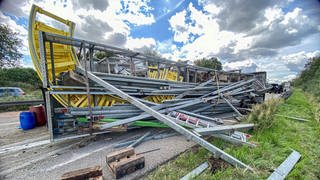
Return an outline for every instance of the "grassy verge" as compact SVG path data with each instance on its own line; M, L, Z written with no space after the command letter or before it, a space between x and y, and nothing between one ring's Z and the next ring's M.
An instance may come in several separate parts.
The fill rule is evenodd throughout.
M293 120L287 119L283 117L273 116L271 125L267 124L266 128L259 128L249 133L253 135L251 140L259 144L258 148L240 147L234 146L220 140L213 139L212 143L245 163L256 169L255 173L248 172L230 166L226 169L217 172L213 174L207 170L195 179L266 179L272 172L272 170L279 166L287 157L291 152L291 148L301 153L302 157L288 176L288 179L320 179L320 170L319 166L320 162L320 123L316 121L315 108L320 105L314 103L300 90L295 90L291 97L286 101L277 106L276 114L301 117L312 120L309 122L300 122ZM166 164L159 167L147 177L150 179L178 179L183 176L203 162L211 155L207 150L200 148L197 152L191 151L184 153L175 159Z
M13 96L0 97L0 102L6 102L21 101L32 100L36 100L43 99L42 94L43 93L39 90L37 91L30 91L26 92L26 95L20 96L15 97Z
M29 89L23 91L27 92L26 93L26 95L14 97L13 96L1 97L0 98L0 103L3 102L10 102L19 101L36 100L43 99L41 90L27 90ZM2 107L0 107L0 112L15 111L22 111L27 110L29 109L29 105L20 105L20 106Z

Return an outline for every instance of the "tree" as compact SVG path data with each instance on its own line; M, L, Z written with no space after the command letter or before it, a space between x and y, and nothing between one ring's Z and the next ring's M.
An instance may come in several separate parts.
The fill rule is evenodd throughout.
M16 82L20 82L29 84L33 85L37 87L37 86L41 85L41 81L38 76L35 70L31 68L26 68L17 67L13 68L4 68L0 69L0 82L9 82L7 81Z
M157 51L153 49L149 48L145 48L143 51L143 55L144 53L145 55L154 57L158 58L162 58L162 55Z
M14 67L18 66L23 55L19 52L19 49L22 45L22 40L17 37L19 33L14 32L6 25L1 24L0 27L0 68L7 67Z
M316 57L310 58L305 66L305 69L298 75L296 79L293 80L294 87L295 86L300 87L300 88L313 94L317 97L320 97L320 91L319 87L320 83L320 56L318 57Z
M194 61L195 65L202 67L210 68L216 70L222 70L222 65L220 61L215 57L213 57L209 59L204 58L197 60Z
M110 52L98 51L94 54L94 58L95 57L100 60L101 60L106 57L108 58L114 56L114 53Z
M158 58L163 58L161 54L157 51L151 48L146 48L142 50L142 52L144 55L153 57ZM149 65L152 66L157 66L157 63L155 62L149 62Z

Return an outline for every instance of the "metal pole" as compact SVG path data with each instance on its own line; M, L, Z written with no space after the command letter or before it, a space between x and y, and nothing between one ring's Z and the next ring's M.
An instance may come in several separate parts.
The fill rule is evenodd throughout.
M89 50L89 71L96 71L92 68L94 68L93 55L94 46L93 44Z
M222 95L222 97L233 110L241 117L243 117L243 115L233 106L231 102L224 97Z
M50 93L47 88L48 88L49 85L48 80L47 67L46 52L44 34L44 32L39 31L38 35L39 41L40 54L41 64L42 80L43 86L45 93L46 111L47 122L49 131L50 141L53 142L53 133L52 118L52 114L51 102Z
M157 79L160 79L160 63L158 61L157 66L157 71L158 75L157 73Z
M174 98L175 99L180 99L187 95L192 93L194 91L190 90L192 91L186 91L179 95ZM194 88L200 87L203 87L212 82L212 80L208 80L207 82L202 83L199 85Z
M85 42L83 45L83 58L85 69L86 88L87 98L89 114L90 114L90 134L92 134L92 122L93 118L92 111L91 103L90 86L89 82L88 71L86 53ZM89 58L89 63L91 63L90 60ZM89 50L90 52L89 53L91 54L91 51ZM91 57L91 55L89 56Z
M146 70L145 77L148 77L148 72L149 68L148 65L148 61L145 61Z
M187 180L191 179L200 174L206 169L209 167L209 164L206 162L202 163L201 165L194 169L186 175L179 180Z
M186 74L187 78L186 76L186 82L190 82L190 77L188 76L190 76L189 72L190 74L189 69L190 68L186 68L187 74L186 72L187 76Z
M46 114L48 127L50 139L50 142L53 142L54 138L53 140L53 125L52 116L53 118L52 114L51 99L50 92L48 91L45 92L46 104Z
M129 147L134 147L141 143L143 140L151 134L150 130L149 132L148 132L141 137L137 140L128 146Z
M239 130L240 129L252 129L254 126L254 124L238 124L234 125L228 125L218 126L202 128L196 128L195 131L200 134L203 135L220 134L218 133L234 131L235 129Z
M108 83L104 81L90 72L88 72L88 78L99 84L104 87L110 91L115 93L116 94L120 97L134 105L140 109L151 115L164 123L178 132L182 134L188 139L192 140L205 148L216 155L217 156L233 165L233 166L238 167L245 168L250 170L253 171L251 167L247 165L216 147L208 142L197 136L183 127L174 122L173 118L166 116L151 108L142 103L135 98L125 93L119 89Z
M180 79L180 67L178 66L176 66L177 70L177 77L176 81L179 81Z
M56 84L55 70L54 63L54 59L53 48L53 44L54 43L50 42L50 50L51 64L52 78L52 83L55 84Z
M41 64L42 80L43 84L43 88L48 88L49 83L48 82L47 66L46 53L45 41L44 36L44 32L40 31L39 31L38 35L39 41L40 54Z

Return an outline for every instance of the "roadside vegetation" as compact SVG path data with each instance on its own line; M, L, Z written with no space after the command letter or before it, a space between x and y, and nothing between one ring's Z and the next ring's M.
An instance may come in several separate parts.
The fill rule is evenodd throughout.
M1 68L0 71L0 87L18 87L22 89L26 94L26 95L15 97L12 96L0 97L0 102L14 101L27 100L40 99L42 98L41 89L40 91L41 82L36 73L34 69L30 68L23 68L17 67L15 68Z
M262 122L263 126L248 132L253 136L250 141L258 144L258 147L254 148L244 147L246 146L238 147L217 139L212 140L212 144L220 148L247 164L253 167L257 172L253 173L229 166L228 168L212 173L208 169L195 179L266 179L272 172L278 166L291 154L291 148L301 153L302 157L288 176L288 179L320 179L320 170L318 166L320 163L320 125L315 118L314 109L317 104L312 104L302 90L296 89L290 98L284 102L269 102L254 108L259 112L255 115L249 116L248 120L255 122L257 117L262 119L266 117L273 123L268 123ZM157 169L149 175L148 179L177 179L183 176L203 162L212 154L203 148L199 148L196 152L194 150L190 150L173 160ZM301 117L311 120L310 122L301 122L294 120L288 119L284 117L274 116L275 113L281 115ZM267 109L261 116L261 109ZM276 103L277 108L273 108Z
M0 103L3 102L24 101L27 100L37 100L42 99L42 93L40 89L41 83L41 82L34 69L30 68L26 68L17 67L13 68L0 68L0 87L18 87L22 89L26 94L22 96L6 96L0 97ZM22 106L6 107L0 107L0 112L9 111L26 110L30 106L26 105L20 105Z
M250 141L255 143L259 146L255 148L244 147L246 146L238 147L218 139L214 139L210 142L216 146L254 168L255 172L250 172L230 166L226 168L213 173L208 169L203 173L193 179L265 179L289 156L293 149L299 152L302 156L299 162L295 166L286 179L320 179L320 150L319 146L320 142L320 57L309 59L304 71L293 81L295 87L292 95L286 100L272 100L253 107L253 111L244 121L255 123L256 127L247 133L252 135ZM185 175L203 162L207 161L212 154L200 146L199 148L192 148L168 163L159 167L148 176L149 179L178 179ZM303 118L311 121L308 122L301 122L296 120L288 119L282 116L290 116Z
M305 66L305 71L304 69L301 73L293 82L295 86L300 88L306 92L312 94L319 102L320 100L320 57L316 57L308 60L308 62Z
M310 58L309 60L301 74L293 82L296 87L300 88L306 92L312 101L315 105L314 109L313 110L316 117L315 118L319 123L320 121L320 57Z
M21 59L24 55L19 51L22 46L22 41L18 37L19 33L13 31L9 26L1 24L0 27L1 51L0 52L0 87L18 87L22 89L26 94L25 96L13 97L0 97L0 102L12 101L27 100L37 99L41 98L41 92L39 88L41 84L41 82L37 75L35 70L31 68L24 68L20 67L21 65Z

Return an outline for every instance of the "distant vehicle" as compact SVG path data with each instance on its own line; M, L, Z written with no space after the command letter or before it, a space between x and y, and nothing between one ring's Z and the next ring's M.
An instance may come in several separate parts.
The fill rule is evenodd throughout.
M290 91L291 87L290 82L285 82L284 85L284 91Z
M21 88L15 87L0 87L0 97L11 96L16 96L14 97L25 95L25 93Z
M270 93L274 93L279 94L283 92L283 86L275 83L273 83L272 85L271 83L272 89L271 88Z

